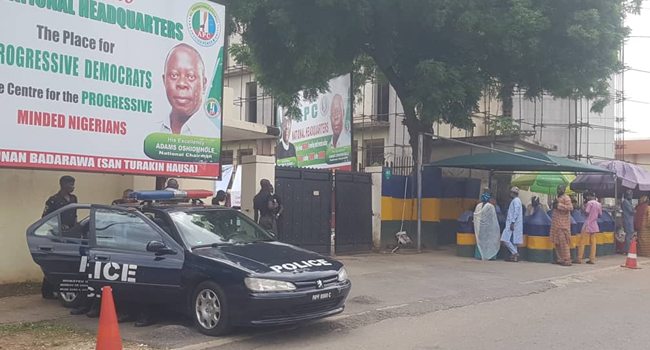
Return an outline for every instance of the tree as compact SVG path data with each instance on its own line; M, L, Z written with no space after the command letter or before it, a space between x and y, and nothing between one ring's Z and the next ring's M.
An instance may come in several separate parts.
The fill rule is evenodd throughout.
M293 107L298 99L297 92L303 90L311 97L326 90L328 81L333 77L353 71L362 78L380 71L394 88L404 108L405 119L414 153L417 148L417 135L423 131L431 133L433 122L440 121L465 130L473 127L472 114L476 112L485 86L491 84L497 87L508 117L512 115L512 97L515 86L524 88L529 99L547 91L558 97L574 97L601 98L604 102L608 96L606 80L619 68L618 50L627 30L621 24L627 8L617 0L284 0L225 0L231 19L231 31L241 34L243 44L230 48L237 60L251 68L260 84L284 106ZM430 146L429 142L425 146L424 160L429 158ZM633 6L638 7L640 0L634 0ZM291 113L300 113L290 108Z
M639 11L642 0L623 2L616 0L562 1L546 0L488 0L497 11L486 13L487 20L495 24L487 27L482 48L487 54L483 67L497 89L499 98L503 104L503 117L512 117L514 87L522 89L528 99L541 97L544 92L559 98L586 98L595 101L592 110L600 113L610 100L609 81L616 72L623 68L618 58L619 50L624 39L630 32L622 23L627 13Z

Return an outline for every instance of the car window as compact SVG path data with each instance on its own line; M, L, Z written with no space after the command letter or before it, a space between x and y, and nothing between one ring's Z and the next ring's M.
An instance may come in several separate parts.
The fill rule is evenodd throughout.
M117 211L105 209L98 209L95 214L95 230L96 242L98 246L124 250L139 251L146 251L147 244L152 241L162 241L162 238L157 231L135 213L123 211Z
M178 212L169 214L186 242L191 247L214 244L227 244L250 243L265 240L272 240L272 237L264 230L247 217L237 211L223 210L208 210L204 211Z
M149 217L164 231L175 241L183 246L183 242L178 233L173 229L173 225L166 215L165 213L155 211L157 212L144 212Z
M67 238L73 238L86 239L88 238L90 209L86 208L74 208L72 209L64 210L60 215L62 225L61 226L61 236Z
M55 216L49 220L42 224L42 225L35 229L34 234L41 237L60 237L60 231L59 227L58 216Z

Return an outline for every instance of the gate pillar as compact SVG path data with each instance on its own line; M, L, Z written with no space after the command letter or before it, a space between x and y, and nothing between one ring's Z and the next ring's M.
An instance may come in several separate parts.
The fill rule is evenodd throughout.
M251 155L242 157L242 188L241 192L242 200L242 204L241 209L243 213L251 218L254 218L253 201L253 197L260 191L260 181L263 179L268 179L273 184L275 184L275 157Z

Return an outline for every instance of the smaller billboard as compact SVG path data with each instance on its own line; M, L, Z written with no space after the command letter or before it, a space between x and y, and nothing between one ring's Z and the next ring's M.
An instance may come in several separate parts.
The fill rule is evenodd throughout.
M328 93L321 94L313 101L304 98L300 100L299 106L301 113L300 118L291 118L285 114L285 107L278 107L278 123L281 127L281 136L276 149L276 165L281 166L306 167L324 169L351 170L352 124L351 76L348 74L331 80Z

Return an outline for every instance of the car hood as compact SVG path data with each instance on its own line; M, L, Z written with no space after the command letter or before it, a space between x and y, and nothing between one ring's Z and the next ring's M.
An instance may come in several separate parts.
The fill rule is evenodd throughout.
M228 245L216 247L201 248L193 250L194 254L210 259L219 261L242 268L256 275L291 280L318 279L334 276L343 265L338 261L298 247L278 242L259 242L250 244Z

